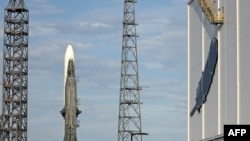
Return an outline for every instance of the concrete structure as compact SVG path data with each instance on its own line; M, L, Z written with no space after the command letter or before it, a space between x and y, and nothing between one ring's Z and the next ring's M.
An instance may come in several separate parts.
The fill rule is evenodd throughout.
M188 113L191 113L188 116L188 141L223 140L223 130L225 124L250 124L250 112L249 108L250 104L250 54L250 26L249 12L250 0L190 0L187 5L188 9ZM203 74L206 72L205 67L208 63L208 56L211 42L215 37L218 42L218 57L217 62L215 65L215 70L211 72L213 75L211 83L207 81ZM208 93L203 92L202 90L206 89L208 85ZM204 82L210 84L203 87ZM196 111L192 114L191 114L193 107ZM211 17L218 19L213 21ZM199 105L201 101L202 105ZM198 105L195 109L195 105Z

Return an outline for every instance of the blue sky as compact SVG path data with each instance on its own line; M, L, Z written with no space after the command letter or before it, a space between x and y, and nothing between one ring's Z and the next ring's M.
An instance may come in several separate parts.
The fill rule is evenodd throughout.
M119 92L120 80L121 44L122 38L123 0L92 0L88 1L80 0L69 1L63 0L26 0L26 5L30 11L29 38L29 61L28 126L28 140L33 141L44 141L45 136L47 141L63 140L64 132L64 121L59 111L62 109L64 96L63 92L64 54L68 44L72 44L75 52L76 67L76 71L78 78L78 96L80 99L80 109L82 112L79 116L80 126L77 130L78 140L99 141L101 140L106 141L117 140ZM138 50L140 86L145 87L141 92L142 107L142 131L150 134L143 137L143 141L182 141L187 139L187 43L186 0L138 0L136 7L137 32L139 36L137 40ZM3 15L4 9L7 5L8 0L0 0L0 33L0 45L3 46ZM0 58L2 55L2 47L0 50Z

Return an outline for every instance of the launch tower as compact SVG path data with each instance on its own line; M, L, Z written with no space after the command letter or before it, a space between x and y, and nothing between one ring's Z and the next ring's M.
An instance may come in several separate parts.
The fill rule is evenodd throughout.
M2 113L0 119L1 120L0 127L0 141L27 141L27 115L28 109L27 105L28 99L28 34L29 14L29 10L26 8L24 0L10 0L4 12L4 31L3 54L3 65L2 88Z
M135 6L136 0L124 0L124 6L123 29L122 49L121 68L120 91L119 107L118 128L118 141L129 141L134 139L137 141L142 141L142 136L147 133L142 133L141 124L141 111L140 106L141 104L140 99L140 95L139 91L140 91L138 71L137 47L136 21L135 20Z

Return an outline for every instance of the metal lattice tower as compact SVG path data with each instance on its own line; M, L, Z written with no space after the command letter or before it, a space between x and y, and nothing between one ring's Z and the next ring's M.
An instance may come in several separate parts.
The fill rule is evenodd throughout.
M118 124L118 141L129 141L133 139L137 141L142 141L142 136L141 122L140 95L139 91L140 91L138 71L137 47L136 21L135 20L135 6L136 0L124 0L124 6L123 29L122 49L121 68L120 91L119 115Z
M2 96L2 112L1 116L0 137L0 141L27 141L27 115L28 109L27 105L28 97L28 32L29 16L29 12L25 5L24 0L10 0L4 12L4 32L3 55L3 61Z

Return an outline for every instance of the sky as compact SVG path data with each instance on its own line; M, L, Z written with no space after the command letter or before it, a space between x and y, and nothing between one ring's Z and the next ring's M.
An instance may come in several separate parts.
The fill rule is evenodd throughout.
M77 0L71 1L67 0L25 0L26 6L29 10L29 40L28 113L28 141L49 141L58 141L63 140L64 134L64 120L60 113L64 105L64 56L67 45L71 44L74 50L77 81L77 94L80 100L79 108L82 112L79 116L80 126L77 130L77 135L78 141L88 140L89 141L113 141L117 140L118 130L118 121L120 76L121 60L122 28L124 0ZM187 0L138 0L136 4L136 19L138 26L136 27L138 36L137 40L138 52L139 80L140 86L144 88L140 91L142 104L141 109L142 131L150 134L143 137L143 141L182 141L187 140L187 23ZM4 14L4 9L7 5L8 0L0 0L0 45L0 65L2 66L2 58Z

